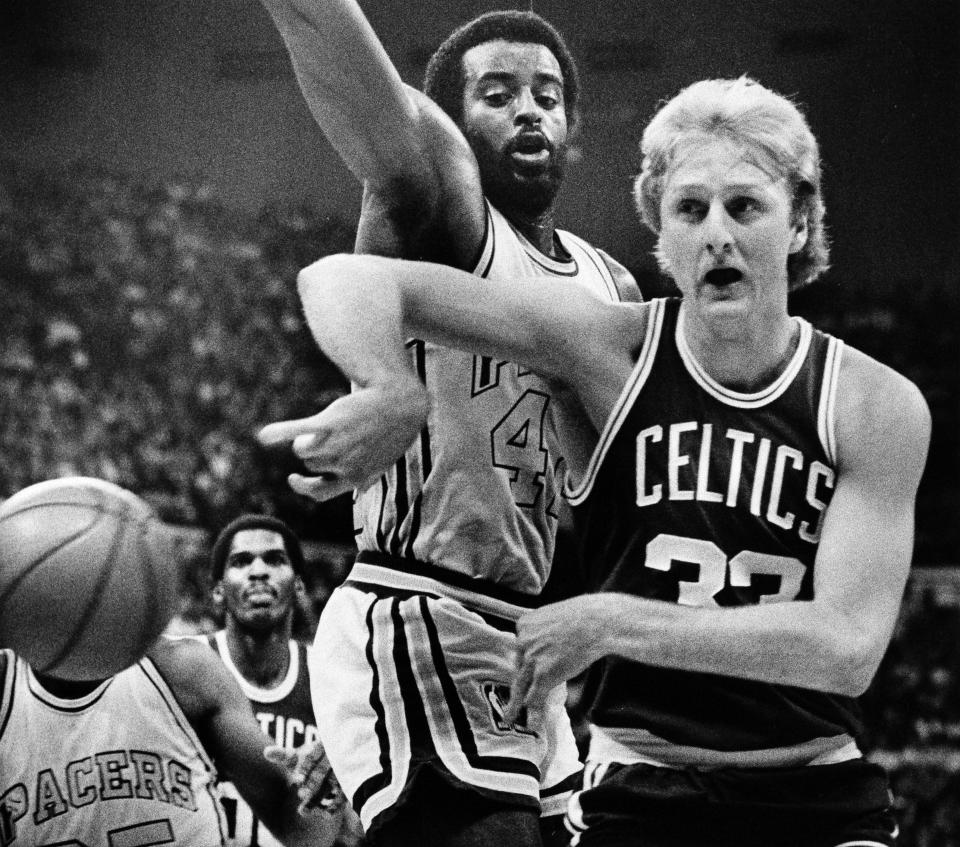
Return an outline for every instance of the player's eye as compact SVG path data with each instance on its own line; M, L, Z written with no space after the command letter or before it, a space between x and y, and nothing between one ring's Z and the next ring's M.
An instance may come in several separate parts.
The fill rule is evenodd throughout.
M254 559L253 555L250 553L237 553L231 555L228 560L228 566L233 567L244 567L252 563Z
M740 196L732 199L727 205L728 212L732 217L740 219L753 215L760 211L761 205L757 199L747 196Z
M707 209L707 205L701 201L693 198L681 198L676 204L676 211L682 217L698 221L703 220L706 215Z
M281 565L289 563L289 559L285 553L281 551L268 551L262 557L264 562L269 565Z
M498 90L496 91L490 91L484 94L484 102L488 105L495 108L499 108L508 104L511 98L509 92L502 90Z

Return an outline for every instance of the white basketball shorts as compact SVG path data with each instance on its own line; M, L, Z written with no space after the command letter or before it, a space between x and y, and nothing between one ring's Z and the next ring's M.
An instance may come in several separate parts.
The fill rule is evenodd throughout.
M565 707L565 686L555 689L541 709L534 709L516 726L502 719L514 673L515 636L513 624L526 608L475 590L475 580L467 587L451 584L445 571L418 563L420 574L397 569L397 565L357 562L343 585L333 592L321 616L312 653L311 680L312 698L319 734L335 774L368 832L382 822L400 803L420 767L432 767L452 783L508 805L539 808L542 815L563 814L572 791L578 788L582 767Z

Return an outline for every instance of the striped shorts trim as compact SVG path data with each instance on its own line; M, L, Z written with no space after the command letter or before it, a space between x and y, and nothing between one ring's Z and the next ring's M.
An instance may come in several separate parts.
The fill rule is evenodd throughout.
M311 669L311 685L319 732L332 766L367 830L376 827L403 798L420 767L429 767L491 799L560 813L565 807L581 769L560 690L542 714L531 715L529 726L509 726L501 719L513 674L514 634L490 623L480 611L465 606L466 600L502 620L515 620L518 612L497 599L441 596L446 586L415 583L426 594L414 591L414 582L375 572L376 566L356 564L347 581L331 597L320 619Z

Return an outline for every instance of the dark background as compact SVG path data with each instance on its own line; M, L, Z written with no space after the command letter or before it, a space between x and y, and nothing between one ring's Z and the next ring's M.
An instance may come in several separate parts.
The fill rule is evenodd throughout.
M651 269L649 237L639 228L629 200L629 180L639 167L636 147L641 129L659 101L699 78L748 74L803 103L823 147L829 219L835 239L833 282L844 290L823 297L860 296L873 291L909 293L900 287L912 279L956 280L960 175L957 158L960 105L960 22L956 0L736 0L674 0L670 3L538 0L534 8L559 26L581 62L585 87L583 128L561 211L565 225L635 266ZM0 15L3 128L0 153L40 163L90 156L141 173L202 175L227 202L253 208L273 197L307 197L331 212L354 217L360 192L311 121L269 17L255 0L5 0ZM406 80L417 85L426 58L452 26L499 4L437 0L406 4L377 0L362 5Z

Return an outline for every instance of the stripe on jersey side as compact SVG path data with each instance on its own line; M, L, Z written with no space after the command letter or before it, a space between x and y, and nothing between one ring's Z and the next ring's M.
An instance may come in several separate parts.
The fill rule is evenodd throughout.
M417 487L412 506L412 515L407 539L403 556L413 557L414 546L419 534L422 518L422 509L423 487L432 471L432 463L431 444L429 423L421 428L419 441L420 445L421 481ZM415 347L415 363L416 371L421 380L425 385L426 379L426 365L425 344L421 342ZM412 469L409 469L408 478L413 476ZM397 527L398 532L400 524L398 520Z
M396 464L394 495L395 522L389 543L387 552L393 555L399 555L401 546L401 527L407 515L409 506L407 486L408 468L406 457L399 458Z
M156 690L167 708L171 716L195 750L197 757L210 777L205 787L205 794L212 807L217 821L221 839L225 844L228 837L228 823L224 806L220 801L220 793L217 787L218 779L216 768L211 758L204 747L163 674L150 658L145 657L132 667L140 669Z
M397 460L391 472L383 474L380 479L380 505L375 536L376 549L395 556L408 555L417 539L421 523L421 502L422 488L432 463L430 452L430 433L427 425L420 431L420 472L411 460L409 451ZM421 381L426 382L425 345L424 341L413 339L406 344L412 352L413 364ZM388 533L384 528L391 500L393 509L393 530ZM411 513L409 533L405 543L403 536L403 527ZM358 535L364 531L361 527L354 532Z
M2 689L0 693L0 739L2 739L12 711L15 694L15 685L17 662L17 658L12 650L0 648L0 650L6 659L6 667Z
M582 479L573 488L569 484L570 474L565 485L565 495L572 505L580 505L590 493L598 471L616 435L633 406L650 373L660 341L665 313L665 298L658 298L650 301L647 319L647 330L636 363L608 417Z
M492 267L496 250L496 230L489 202L484 198L485 208L485 232L481 244L481 251L477 261L474 265L472 273L484 279Z
M843 342L831 336L828 340L828 344L822 380L817 424L820 441L831 463L835 466L837 462L837 455L835 427L836 409L836 399L843 348Z
M155 689L166 706L172 718L197 751L199 759L212 777L216 775L216 768L211 758L203 746L192 725L184 713L166 679L150 658L144 657L133 667L139 669ZM216 780L211 779L211 783Z
M376 542L378 549L385 550L386 546L386 539L383 527L386 507L388 501L389 489L390 486L388 474L384 474L380 479L380 507L377 521L376 536ZM357 529L356 534L360 535L363 531L362 526Z
M458 777L471 784L500 793L530 795L539 793L540 769L528 760L509 756L481 754L478 748L474 732L452 677L447 667L436 625L429 610L426 598L421 597L418 602L419 616L408 621L416 656L417 679L438 752L443 762ZM422 648L429 643L429 651Z
M812 337L812 326L802 319L795 319L800 329L800 337L797 347L783 372L768 386L757 392L738 392L724 386L712 377L695 357L686 340L683 330L685 311L682 304L675 329L676 345L681 358L689 374L702 389L719 401L732 407L744 409L755 409L766 405L780 397L790 386L800 371L808 354Z

